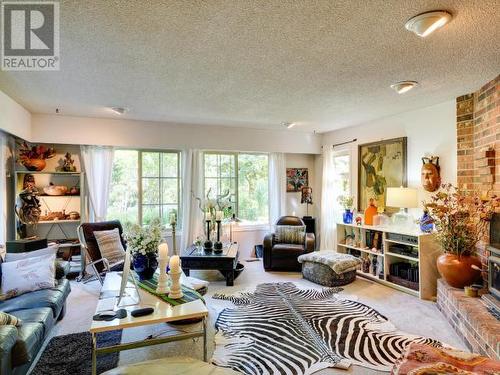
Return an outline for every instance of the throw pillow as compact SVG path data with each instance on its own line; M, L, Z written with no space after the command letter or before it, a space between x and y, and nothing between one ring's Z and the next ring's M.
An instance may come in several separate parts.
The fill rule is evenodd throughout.
M46 248L41 249L27 252L17 253L7 253L5 257L5 262L17 261L19 260L36 257L47 255L52 255L57 253L58 247L57 245L53 246L50 246Z
M97 242L102 257L107 259L111 265L124 261L125 255L125 251L122 245L118 228L110 230L98 231L93 232Z
M30 292L42 289L52 288L56 285L55 274L55 254L30 258L9 262L2 263L2 283L0 301L17 296L27 292Z
M0 326L5 325L21 326L22 322L21 319L19 319L16 317L7 313L3 312L0 311Z
M277 225L275 232L275 243L298 244L304 244L305 240L305 226L297 226L281 225Z

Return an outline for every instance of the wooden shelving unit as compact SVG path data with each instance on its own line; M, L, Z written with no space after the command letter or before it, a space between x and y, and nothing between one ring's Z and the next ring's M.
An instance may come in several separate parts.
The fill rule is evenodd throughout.
M438 275L436 261L441 252L434 235L410 230L403 230L389 226L374 226L337 223L337 251L343 253L353 253L353 251L361 253L361 257L377 257L377 262L383 262L383 273L371 274L358 269L358 275L370 280L427 300L435 299L437 292L437 281ZM391 264L405 262L418 266L418 291L388 280ZM379 232L382 237L380 250L375 251L366 247L366 235L368 231ZM413 248L418 257L391 252L391 248L398 245L404 245ZM346 244L346 238L353 238L354 244Z

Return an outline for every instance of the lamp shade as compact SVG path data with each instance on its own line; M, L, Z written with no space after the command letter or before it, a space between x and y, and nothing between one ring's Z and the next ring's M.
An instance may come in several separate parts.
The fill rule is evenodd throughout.
M386 205L390 207L403 208L418 208L417 189L412 188L398 187L388 187L387 190L386 201Z

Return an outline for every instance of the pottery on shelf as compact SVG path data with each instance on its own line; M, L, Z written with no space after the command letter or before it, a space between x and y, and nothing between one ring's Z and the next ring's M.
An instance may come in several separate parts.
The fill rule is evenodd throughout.
M22 164L27 170L32 171L42 171L46 166L46 161L43 159L23 159Z
M460 256L453 254L446 253L439 256L437 260L437 267L440 274L450 286L457 288L463 288L471 285L481 277L481 272L480 270L482 266L479 258L475 256L463 255ZM474 265L477 268L473 268Z
M351 224L353 221L353 212L349 209L345 209L344 213L343 214L343 222L346 224Z
M50 185L43 188L44 193L51 196L60 196L64 195L68 192L68 188L65 186L59 185L55 185L51 183Z
M365 225L373 225L373 220L374 216L378 214L378 212L377 208L375 204L375 200L372 198L370 198L368 207L367 207L365 211L364 218Z

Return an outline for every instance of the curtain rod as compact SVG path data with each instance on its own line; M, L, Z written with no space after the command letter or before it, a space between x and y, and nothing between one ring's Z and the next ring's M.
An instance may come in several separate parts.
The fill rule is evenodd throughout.
M332 148L336 148L335 147L347 144L352 143L357 141L357 138L355 138L350 141L342 142L343 143L334 144L333 143ZM323 146L320 147L323 148Z

